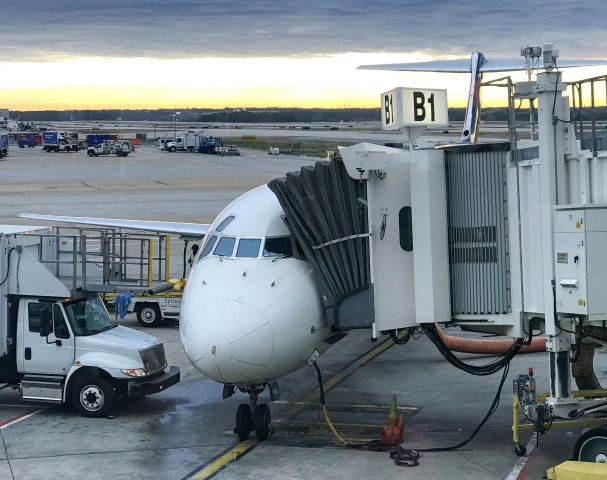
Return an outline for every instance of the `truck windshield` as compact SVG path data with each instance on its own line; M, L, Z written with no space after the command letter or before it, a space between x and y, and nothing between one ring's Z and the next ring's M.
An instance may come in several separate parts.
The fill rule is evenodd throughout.
M76 336L85 336L97 334L115 327L112 323L105 307L99 297L90 297L64 303L64 307L71 326Z

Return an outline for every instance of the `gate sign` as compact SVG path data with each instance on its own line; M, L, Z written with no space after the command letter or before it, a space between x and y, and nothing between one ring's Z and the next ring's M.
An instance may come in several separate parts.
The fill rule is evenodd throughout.
M400 87L381 94L381 105L382 127L387 130L396 130L403 127L428 126L448 126L447 90L437 88L432 90Z

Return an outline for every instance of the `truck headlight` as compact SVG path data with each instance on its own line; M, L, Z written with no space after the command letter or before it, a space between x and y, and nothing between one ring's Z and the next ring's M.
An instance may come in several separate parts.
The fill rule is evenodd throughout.
M121 372L126 375L133 377L139 377L146 376L147 372L143 369L121 369Z

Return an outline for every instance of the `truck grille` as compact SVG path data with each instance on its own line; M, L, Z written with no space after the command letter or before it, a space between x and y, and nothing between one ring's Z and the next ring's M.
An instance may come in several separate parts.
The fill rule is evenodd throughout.
M152 347L139 351L144 365L150 374L154 373L165 368L167 364L165 356L164 348L162 343L153 345Z

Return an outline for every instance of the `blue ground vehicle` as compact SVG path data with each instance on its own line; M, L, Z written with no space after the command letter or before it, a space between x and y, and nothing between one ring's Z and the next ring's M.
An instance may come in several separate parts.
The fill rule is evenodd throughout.
M217 154L217 148L223 146L223 139L219 137L207 136L199 136L198 152L208 154Z
M36 144L34 138L33 133L20 133L16 141L18 147L21 148L34 148Z
M68 134L54 131L46 131L42 133L42 146L44 151L55 152L63 151L68 152L72 151L75 152L79 150L78 144L74 142Z

